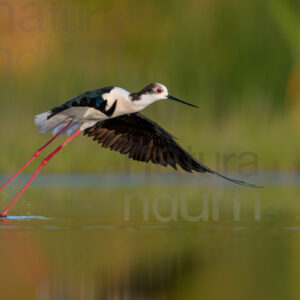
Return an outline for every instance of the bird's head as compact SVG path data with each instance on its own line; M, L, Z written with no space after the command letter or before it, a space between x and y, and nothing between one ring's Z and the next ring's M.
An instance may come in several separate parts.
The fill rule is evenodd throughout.
M153 103L159 100L164 100L168 99L182 103L191 106L196 107L198 107L194 105L181 100L169 95L167 87L162 84L158 83L151 83L140 91L135 93L131 93L130 92L129 97L132 102L137 109L140 110Z

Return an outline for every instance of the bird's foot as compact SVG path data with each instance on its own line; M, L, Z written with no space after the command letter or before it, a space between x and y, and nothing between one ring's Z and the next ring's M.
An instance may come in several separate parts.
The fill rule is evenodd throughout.
M0 215L0 219L8 217L7 216L7 215L1 212Z

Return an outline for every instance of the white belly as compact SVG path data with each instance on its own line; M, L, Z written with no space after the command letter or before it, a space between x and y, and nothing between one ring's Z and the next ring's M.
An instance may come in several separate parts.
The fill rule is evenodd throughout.
M68 117L78 122L83 123L87 121L98 121L102 120L107 119L107 116L100 111L96 109L89 107L72 107L58 114L63 115L65 115L65 117Z
M92 126L99 121L107 119L107 116L100 111L96 109L89 107L72 107L62 112L68 120L67 122L71 121L76 122L81 124L80 128L82 129L80 130L84 130L87 128Z
M36 125L38 125L39 130L43 133L52 131L55 135L61 130L71 121L73 121L72 126L68 128L69 129L65 132L69 135L73 134L79 127L82 131L89 127L93 126L95 124L99 121L107 119L107 116L98 110L90 107L71 107L55 115L49 119L47 118L52 112L47 112L36 116L35 121Z

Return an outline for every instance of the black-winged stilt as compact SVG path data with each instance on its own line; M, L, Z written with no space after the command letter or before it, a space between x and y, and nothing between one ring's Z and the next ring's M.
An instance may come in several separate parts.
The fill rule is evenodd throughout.
M24 166L11 177L0 189L1 190L9 183L27 166L51 143L59 136L65 133L69 135L68 139L54 151L44 159L36 171L23 188L4 211L0 213L0 217L5 217L12 206L42 169L49 161L53 157L73 139L83 131L85 135L91 137L105 148L120 152L122 154L126 154L134 160L146 162L151 162L165 166L169 165L176 169L177 164L185 171L190 172L194 171L203 173L205 172L217 175L232 182L250 187L256 187L255 185L227 177L207 167L186 151L175 141L174 137L154 122L138 112L158 100L171 99L194 107L198 107L169 95L167 87L159 83L153 83L136 93L131 93L119 87L108 87L84 93L49 111L35 116L35 122L41 133L53 131L54 137L35 153Z

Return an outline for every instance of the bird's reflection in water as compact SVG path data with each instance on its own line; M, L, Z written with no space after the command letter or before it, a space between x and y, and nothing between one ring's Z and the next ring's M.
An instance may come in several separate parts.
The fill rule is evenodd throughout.
M73 299L164 299L176 291L186 277L191 275L195 270L200 271L199 255L193 254L191 245L185 245L174 233L170 235L170 231L138 231L131 232L126 230L108 229L83 230L83 226L71 228L67 224L54 226L50 223L58 221L33 219L28 220L10 218L1 220L0 229L0 238L2 242L0 246L0 261L4 272L0 275L2 295L9 299L16 299L22 295L22 299ZM19 285L19 289L14 289L15 285Z
M0 222L0 260L1 266L0 281L1 299L52 299L59 300L128 299L132 300L155 299L198 299L199 294L203 299L253 299L253 286L257 295L266 295L265 299L282 299L291 290L296 293L298 286L295 282L291 289L291 281L283 281L281 276L297 278L299 268L294 264L300 251L288 252L283 257L282 250L297 240L299 228L295 224L276 230L271 225L239 226L219 226L213 225L167 229L142 229L138 226L124 227L101 225L94 226L91 222L80 222L80 219L48 220L35 219L28 220L5 219ZM266 288L264 278L270 278L274 284L271 289ZM277 238L267 241L270 231ZM283 268L287 263L292 268ZM278 269L283 270L279 277ZM273 288L280 286L279 291ZM258 228L264 228L258 232Z
M106 268L104 272L99 271L96 275L96 279L95 282L97 299L154 299L165 299L173 293L175 292L176 288L184 278L185 276L190 275L195 267L199 268L197 261L194 261L192 256L186 252L182 253L169 253L165 256L158 259L149 253L142 260L136 261L133 256L128 262L127 266L122 273L116 274L110 269Z
M54 299L107 299L111 300L116 299L128 300L159 299L169 299L176 294L176 289L185 282L188 277L193 275L196 268L198 273L200 267L198 262L194 260L188 253L171 253L158 259L147 254L142 260L137 260L133 257L127 259L121 267L115 264L111 261L103 264L103 266L97 269L87 269L82 272L77 270L72 266L65 268L65 272L59 273L50 273L52 278L45 278L40 284L39 299L47 299L47 295L51 295Z

